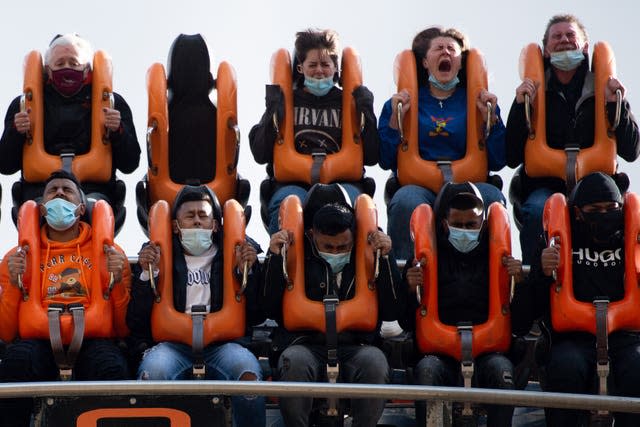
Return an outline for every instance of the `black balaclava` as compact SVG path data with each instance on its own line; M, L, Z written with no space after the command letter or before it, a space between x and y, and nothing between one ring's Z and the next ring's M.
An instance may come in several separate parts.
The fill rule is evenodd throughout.
M586 205L599 202L617 202L621 207L624 202L622 195L615 181L609 176L600 172L596 172L588 175L580 180L570 195L569 204L571 208L576 207L580 209ZM575 218L574 224L578 232L584 233L597 243L610 243L614 242L622 237L624 229L624 222L623 211L621 209L607 212L593 212L589 213L581 212L582 219Z

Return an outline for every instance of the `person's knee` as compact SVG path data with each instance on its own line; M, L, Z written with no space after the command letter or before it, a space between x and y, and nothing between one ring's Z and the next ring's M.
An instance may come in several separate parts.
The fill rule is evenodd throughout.
M48 355L40 353L39 348L35 343L28 341L18 341L8 347L0 365L0 380L9 382L20 381L29 381L49 379L54 379L56 370L53 360L48 360ZM52 378L44 378L43 375L47 376L52 372Z
M421 203L428 203L427 199L419 196L417 188L414 186L404 186L399 189L393 197L389 205L389 209L395 213L412 212L415 207Z
M514 389L513 374L513 364L505 357L500 356L498 357L493 357L487 365L485 369L487 368L488 386L492 388L507 389Z
M143 358L139 366L137 374L138 379L145 380L167 380L171 379L169 375L169 368L167 359L162 357L161 350L157 345L145 351Z
M545 379L546 387L549 391L568 392L574 392L578 393L588 391L593 379L591 373L583 368L569 358L555 358L548 363L545 367ZM595 371L591 372L595 375Z
M443 382L443 378L442 374L445 368L444 364L437 356L427 355L420 360L414 369L414 379L417 384L428 385L441 385Z
M369 346L361 348L357 359L358 367L362 374L359 382L379 384L387 383L389 379L389 366L385 356L377 347Z
M280 379L290 381L306 381L314 379L316 375L313 368L313 356L307 349L302 346L295 345L288 348L281 354L278 365Z

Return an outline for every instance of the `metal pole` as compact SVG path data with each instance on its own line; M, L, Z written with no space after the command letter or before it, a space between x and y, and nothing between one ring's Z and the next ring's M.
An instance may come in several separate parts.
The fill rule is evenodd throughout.
M0 398L19 397L55 397L117 395L129 396L134 395L241 395L335 397L340 398L390 398L404 400L432 400L470 402L484 404L497 404L530 407L546 407L575 409L608 410L614 412L629 412L640 413L640 398L526 391L448 387L355 384L342 384L282 382L224 381L114 381L112 382L70 382L8 383L0 384Z

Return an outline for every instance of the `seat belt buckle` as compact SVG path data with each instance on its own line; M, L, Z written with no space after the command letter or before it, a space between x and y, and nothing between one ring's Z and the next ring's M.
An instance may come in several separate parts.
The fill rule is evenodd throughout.
M66 306L66 311L70 313L72 313L75 311L84 311L84 305L81 303L71 303Z
M63 313L66 311L66 307L65 304L61 303L50 303L48 306L48 312L56 312Z
M60 368L59 371L59 377L61 381L70 381L72 378L72 369L70 368Z
M325 295L323 298L323 303L325 306L330 305L337 306L339 303L339 298L335 295Z
M201 316L206 315L207 311L206 309L206 305L202 305L200 304L198 305L192 305L191 308L191 315L194 316Z
M192 368L192 374L193 378L197 380L201 380L205 378L206 369L204 364L194 364Z
M334 384L338 381L337 380L339 373L339 365L337 364L334 366L327 364L327 378L329 382L330 383Z

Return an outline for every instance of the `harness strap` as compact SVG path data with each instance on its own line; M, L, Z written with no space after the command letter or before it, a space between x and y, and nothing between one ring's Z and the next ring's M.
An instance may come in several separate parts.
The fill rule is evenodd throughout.
M194 361L193 363L192 374L193 378L197 380L202 380L205 378L206 370L204 359L204 321L206 314L206 305L194 305L191 307L192 327L192 349Z
M61 160L62 164L62 169L68 172L72 172L72 162L75 156L75 152L61 152L60 155Z
M56 365L58 365L60 380L67 381L72 379L72 370L83 342L85 325L84 318L84 308L82 304L76 303L66 305L59 303L54 303L49 305L48 312L48 321L50 341ZM67 351L65 351L62 340L60 325L60 316L65 313L70 313L73 317L73 335Z
M457 325L458 332L461 338L461 371L463 378L465 388L471 388L473 373L474 375L474 365L472 353L473 334L472 332L473 326L468 322L462 322ZM473 413L470 402L464 402L462 414L463 417L472 417Z
M596 349L597 373L599 381L599 395L608 395L607 381L610 370L608 352L608 342L607 315L609 299L605 297L598 297L593 301L596 311ZM609 411L605 410L599 410L596 415L596 418L605 420L611 417Z
M313 161L311 168L311 185L315 184L320 182L320 174L322 166L326 158L327 154L324 152L314 152L311 154Z
M339 367L337 353L337 329L336 312L339 299L335 294L330 294L323 297L323 303L325 311L326 338L327 354L327 377L330 384L335 384L339 375ZM327 414L329 416L338 416L337 398L329 396Z
M447 160L440 160L436 162L438 167L440 170L443 176L443 183L453 182L452 162Z
M574 146L569 146L565 148L565 152L567 157L566 168L566 177L567 195L571 192L575 186L577 182L576 170L577 168L577 158L581 148Z

